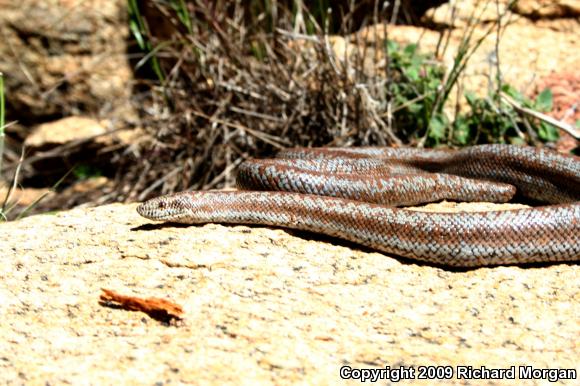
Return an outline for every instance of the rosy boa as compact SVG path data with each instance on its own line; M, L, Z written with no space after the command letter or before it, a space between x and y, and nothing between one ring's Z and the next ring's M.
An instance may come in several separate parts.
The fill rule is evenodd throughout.
M445 266L466 267L543 262L578 261L580 257L580 158L557 153L551 150L507 145L481 145L455 151L402 148L301 148L282 151L276 159L247 161L240 165L237 184L242 188L261 191L235 191L181 192L151 199L139 205L137 212L148 219L191 224L216 223L259 224L311 231L351 241L386 253ZM515 210L451 213L420 212L393 207L447 199L465 201L509 201L514 195L548 205Z

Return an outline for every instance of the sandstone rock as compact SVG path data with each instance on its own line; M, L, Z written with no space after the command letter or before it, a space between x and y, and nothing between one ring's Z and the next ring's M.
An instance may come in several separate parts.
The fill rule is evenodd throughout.
M514 12L527 16L537 18L577 17L580 17L580 3L576 0L520 0L514 3Z
M427 22L440 26L451 27L464 27L469 24L469 20L474 16L479 24L496 20L499 10L499 14L506 12L508 8L513 13L533 19L550 19L566 17L576 17L580 16L580 3L575 0L519 0L515 2L507 0L490 1L488 0L451 0L437 7L432 8L426 12L422 19Z
M26 157L19 174L19 181L29 182L40 176L45 178L44 182L52 186L65 177L64 185L74 184L88 177L100 176L110 169L110 150L121 147L127 148L141 136L141 129L112 130L114 124L109 120L97 120L92 118L79 116L72 116L55 121L38 125L25 139ZM60 192L61 197L49 201L45 200L37 209L43 207L49 210L66 207L71 208L73 202L79 204L85 202L88 196L79 194L75 199L75 189L66 189ZM66 179L74 170L76 177ZM55 204L47 207L48 202ZM56 205L57 201L64 206Z
M478 23L484 23L497 20L498 10L500 15L506 12L510 0L491 1L487 0L480 0L458 1L452 0L437 7L429 9L422 19L425 22L442 27L465 28L471 23L473 18Z
M107 120L98 121L92 118L79 116L72 116L65 118L38 125L26 139L24 144L32 153L36 149L54 147L60 145L70 144L76 141L89 140L102 146L106 146L118 143L122 143L128 146L139 134L139 130L124 130L108 133L110 124Z
M101 123L91 118L85 117L68 117L59 120L39 125L34 130L25 140L24 145L28 148L39 148L47 146L52 146L61 145L72 142L102 135L107 131Z
M30 217L16 222L0 224L0 316L0 378L7 384L227 384L340 384L339 369L345 364L354 368L435 365L467 365L491 368L527 365L539 368L577 368L577 321L580 310L577 282L580 266L561 264L539 267L501 267L455 271L403 261L329 238L262 227L209 225L199 226L153 225L135 213L135 205L120 204ZM167 326L141 313L98 304L102 288L137 297L165 299L184 308L183 322ZM425 385L425 381L414 380L408 383Z
M59 116L82 113L119 113L132 115L129 99L131 89L128 85L132 78L132 71L127 58L127 40L129 33L125 0L71 1L52 0L39 2L34 0L4 0L1 5L0 22L3 43L0 47L0 70L5 76L9 119L24 122L38 122Z
M421 206L407 208L411 210L430 212L445 212L449 213L456 212L481 212L486 211L509 210L522 209L530 206L514 203L506 203L500 204L484 202L453 202L444 201L436 203L431 203Z

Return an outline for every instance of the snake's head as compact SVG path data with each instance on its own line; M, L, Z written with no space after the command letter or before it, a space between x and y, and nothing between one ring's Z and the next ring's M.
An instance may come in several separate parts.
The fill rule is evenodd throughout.
M180 218L184 216L185 214L183 198L177 195L167 195L148 200L140 204L137 208L137 212L142 216L148 219L156 221L174 221L178 222Z

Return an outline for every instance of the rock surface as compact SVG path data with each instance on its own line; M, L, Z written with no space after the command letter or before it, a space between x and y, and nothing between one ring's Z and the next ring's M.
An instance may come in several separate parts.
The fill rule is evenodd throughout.
M472 16L476 16L479 22L489 22L495 20L497 16L497 11L503 13L507 10L515 15L520 15L530 19L545 19L572 18L580 16L580 4L575 0L520 0L516 1L508 0L498 0L494 1L482 0L463 0L459 1L451 0L436 7L430 8L424 16L426 20L440 26L443 25L457 27L463 27L469 24L469 20ZM451 16L451 12L455 14L453 23L450 22Z
M519 0L513 4L514 11L525 16L540 18L541 17L545 18L568 17L580 17L580 3L576 0Z
M337 384L341 365L355 368L436 365L467 365L492 368L527 365L539 368L577 368L580 304L578 285L580 266L561 264L538 267L501 267L456 271L404 261L338 241L303 233L260 227L208 225L202 226L153 225L136 214L134 205L113 205L30 217L20 221L0 224L0 317L0 379L6 384L224 384ZM126 295L163 298L182 306L185 320L167 326L141 313L98 304L102 287Z
M22 123L47 121L54 117L80 113L88 114L99 113L114 115L127 114L127 110L132 110L129 101L131 90L127 85L132 81L133 75L127 56L127 40L129 36L126 2L121 0L75 1L52 0L39 2L34 0L1 0L0 29L5 44L0 44L0 71L5 74L9 120L17 120Z
M77 117L73 116L50 122L38 125L26 139L23 144L28 148L41 148L45 146L50 146L63 145L67 143L93 137L97 137L106 133L106 128L99 121L86 117Z
M114 123L107 120L99 121L90 117L78 116L72 116L41 124L35 127L33 131L25 139L24 143L30 154L43 149L51 149L57 146L62 145L70 144L83 141L90 142L94 145L99 145L103 147L121 144L125 146L130 146L131 142L137 140L139 134L139 130L114 130L109 128L114 127Z

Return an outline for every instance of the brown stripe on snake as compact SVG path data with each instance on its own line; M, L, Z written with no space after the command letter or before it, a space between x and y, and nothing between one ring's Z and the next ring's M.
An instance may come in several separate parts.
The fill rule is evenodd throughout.
M543 149L505 145L481 145L457 151L379 148L348 148L290 149L282 152L277 160L253 160L241 165L237 181L242 188L267 191L209 192L183 192L152 199L140 205L137 210L143 216L153 220L195 224L210 223L259 224L306 230L344 239L391 254L447 266L464 267L542 262L576 261L580 260L580 159ZM393 207L443 199L508 201L515 190L519 196L539 202L558 204L516 210L466 213L432 213L412 211Z

